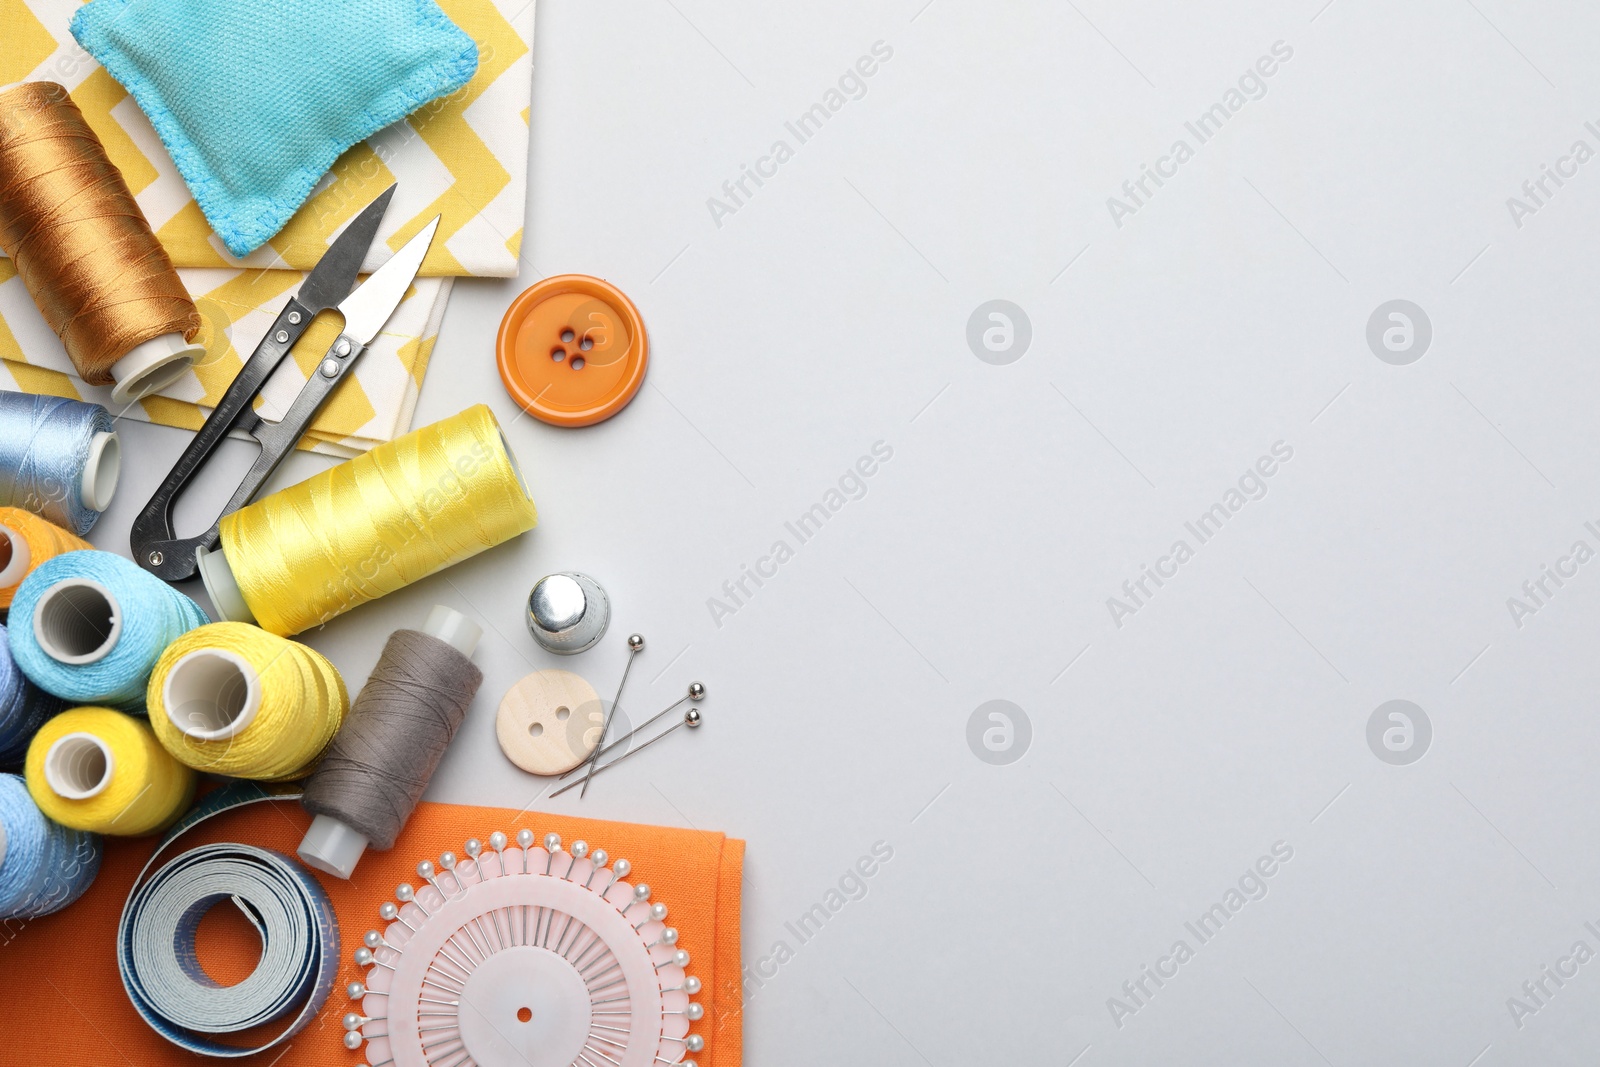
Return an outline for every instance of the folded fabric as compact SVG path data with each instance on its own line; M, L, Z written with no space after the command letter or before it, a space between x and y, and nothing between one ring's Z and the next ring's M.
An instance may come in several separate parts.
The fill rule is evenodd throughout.
M534 814L510 810L425 803L418 807L392 852L367 852L352 882L319 875L333 903L344 943L335 991L310 1027L283 1050L272 1050L252 1061L277 1067L352 1067L366 1059L344 1049L340 1021L352 1005L343 995L344 984L363 975L348 961L363 932L378 925L377 909L399 882L417 883L416 864L449 850L460 854L466 838L487 839L495 829L513 836L520 828L559 833L565 842L581 839L631 861L636 877L652 886L652 899L668 903L680 946L692 955L691 972L701 979L704 1016L692 1029L705 1038L705 1048L690 1057L703 1067L738 1067L742 1060L742 1003L740 937L743 842L720 833ZM130 886L153 845L149 839L108 839L98 879L82 898L64 910L8 931L0 971L6 982L8 1012L16 1018L75 1020L93 1015L94 1025L12 1026L6 1037L7 1061L45 1067L100 1063L170 1063L177 1057L170 1045L139 1018L123 991L116 964L117 923ZM175 848L184 849L215 841L237 841L293 854L310 819L296 802L273 802L232 811L196 828ZM203 967L216 979L229 985L248 977L261 953L260 936L234 908L219 908L231 922L201 923L197 948Z
M243 267L311 269L351 216L392 183L398 183L394 199L362 269L371 273L436 214L444 217L420 272L425 276L516 276L524 224L535 5L527 0L437 0L447 16L476 42L479 52L478 71L462 89L430 103L345 152L280 232L243 260L233 257L215 234L150 123L126 90L82 49L67 30L80 0L0 0L0 82L48 79L65 85L126 180L176 267Z
M346 459L407 432L452 285L451 278L418 279L377 338L320 411L299 447ZM202 329L196 340L207 350L194 369L155 394L126 408L112 407L117 416L197 430L305 274L297 271L179 270L202 316ZM64 396L110 404L110 389L90 387L78 377L63 347L39 314L10 261L0 257L0 388ZM279 421L338 332L337 316L315 323L265 386L256 412L269 421Z
M478 46L449 20L433 0L363 0L359 3L327 3L323 0L231 0L203 4L188 0L91 0L72 19L71 33L135 98L168 149L205 216L232 253L243 257L277 233L343 151L426 104L465 85L477 69Z

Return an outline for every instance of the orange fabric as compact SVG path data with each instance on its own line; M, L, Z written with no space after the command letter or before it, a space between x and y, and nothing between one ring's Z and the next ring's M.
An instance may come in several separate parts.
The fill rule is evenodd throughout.
M740 975L740 889L744 842L715 833L454 805L422 804L390 853L367 852L350 883L318 873L333 902L340 925L342 966L333 991L319 1016L289 1044L247 1059L223 1061L186 1053L161 1038L140 1019L127 999L116 970L116 928L132 882L152 851L153 839L107 839L103 867L90 893L59 913L23 923L0 923L0 984L8 1019L0 1061L45 1066L245 1063L257 1067L357 1067L366 1057L343 1048L341 1018L351 1007L343 986L363 976L350 958L365 931L380 925L376 910L400 882L416 882L415 864L450 849L460 855L464 840L528 827L541 837L552 830L566 842L581 839L633 863L633 878L651 883L652 899L665 903L692 961L688 971L702 979L705 1016L690 1031L705 1036L705 1050L691 1057L704 1067L739 1067L743 1056ZM235 810L206 821L175 844L167 856L213 841L240 841L293 854L310 820L296 802L272 801ZM219 980L240 979L259 957L259 943L249 926L220 915L203 923L197 939L202 966Z

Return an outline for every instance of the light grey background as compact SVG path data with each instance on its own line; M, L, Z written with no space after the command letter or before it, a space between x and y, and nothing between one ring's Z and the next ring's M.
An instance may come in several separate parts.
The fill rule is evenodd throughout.
M1518 628L1506 603L1600 521L1593 267L1600 224L1600 160L1591 161L1518 227L1506 202L1600 120L1599 18L1591 6L1477 0L999 4L820 0L761 9L711 0L559 1L539 9L528 226L519 280L458 282L421 398L418 426L483 400L497 411L528 473L543 518L536 532L306 635L358 686L390 631L447 602L485 622L485 687L430 793L431 798L721 830L748 839L744 961L772 976L746 986L749 1063L1587 1064L1600 1040L1600 959L1533 1001L1521 989L1583 942L1600 953L1600 793L1597 789L1600 561L1589 561ZM493 333L508 301L542 275L572 271L606 276L637 300L652 337L648 382L621 417L578 432L520 419L494 373ZM648 637L624 702L636 721L704 680L706 726L555 802L499 754L492 732L498 695L532 668L575 667L609 698L631 629ZM606 585L617 613L604 645L569 662L536 651L519 614L532 581L553 569L584 569ZM1280 40L1293 58L1119 228L1106 201L1157 159ZM96 540L124 552L126 525L185 443L181 432L125 422L127 479ZM988 700L1013 701L1031 721L1031 749L1009 766L982 762L968 747L968 717ZM1367 347L1368 316L1397 298L1424 308L1434 336L1421 360L1391 366ZM1025 309L1032 345L1009 366L981 362L967 346L968 316L996 298ZM1367 720L1387 700L1414 701L1433 726L1424 758L1396 766L1368 749ZM806 545L784 530L880 440L894 454ZM1206 545L1184 529L1281 440L1294 454ZM805 145L785 129L881 40L894 54ZM1280 841L1293 855L1207 944L1187 929ZM894 856L804 944L789 928L881 841ZM1182 537L1195 556L1117 627L1106 602ZM718 626L707 603L782 537L796 555ZM795 154L719 226L706 202L782 138ZM1183 939L1195 955L1138 1002L1122 990ZM285 484L326 462L296 456Z

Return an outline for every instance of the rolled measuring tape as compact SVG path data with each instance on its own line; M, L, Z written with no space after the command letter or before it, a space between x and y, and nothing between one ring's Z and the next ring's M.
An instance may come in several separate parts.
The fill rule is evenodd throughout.
M339 933L330 899L314 877L287 855L245 844L221 843L202 846L177 855L150 873L169 845L183 833L215 815L259 801L296 798L299 790L239 781L212 793L168 832L135 882L118 927L118 967L125 988L136 1011L158 1034L187 1051L220 1058L238 1058L265 1051L289 1040L309 1023L327 999L338 967ZM262 957L252 974L233 986L222 986L205 974L196 955L195 938L201 918L213 907L231 902L244 910L262 938ZM232 1046L206 1035L226 1035L287 1019L282 1029L267 1042Z

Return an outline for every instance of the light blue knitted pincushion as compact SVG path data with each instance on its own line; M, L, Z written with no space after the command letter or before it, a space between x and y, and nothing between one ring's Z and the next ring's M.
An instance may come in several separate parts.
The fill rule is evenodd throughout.
M475 42L449 20L434 0L93 0L76 12L71 33L135 98L168 149L209 223L236 257L246 255L278 232L342 152L435 98L455 91L475 74L478 58Z

